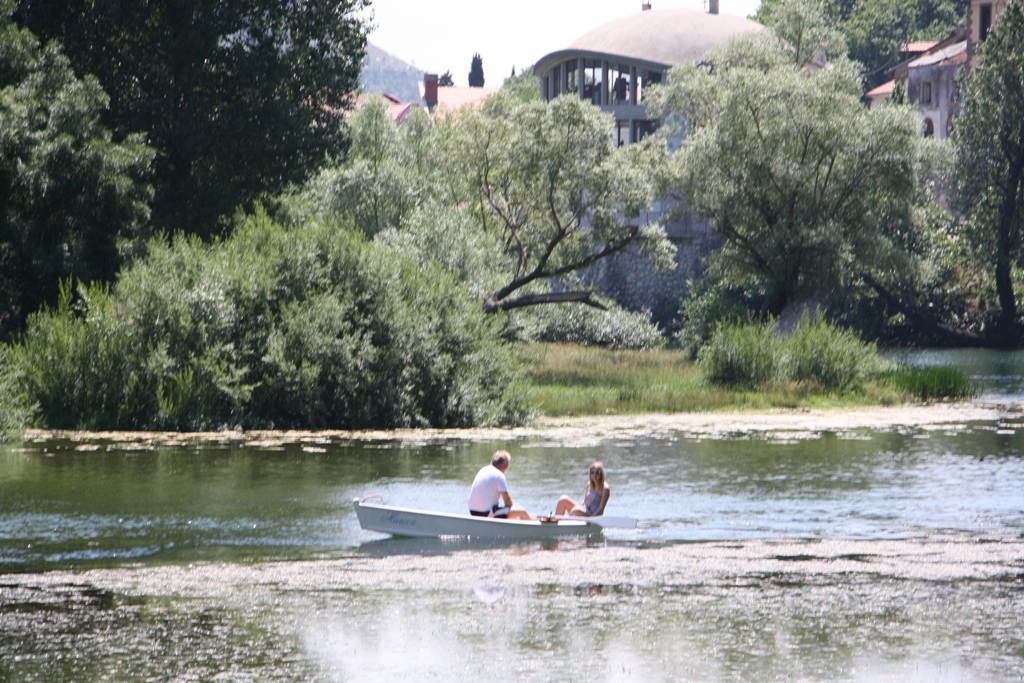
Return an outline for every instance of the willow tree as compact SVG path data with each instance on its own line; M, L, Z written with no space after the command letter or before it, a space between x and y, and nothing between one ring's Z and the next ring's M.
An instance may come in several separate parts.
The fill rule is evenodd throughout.
M820 63L821 52L811 43L795 48L785 37L796 29L804 38L814 33L793 20L777 34L770 31L739 37L711 53L699 64L674 66L656 104L663 120L677 123L687 137L665 164L664 191L679 198L695 212L711 220L724 240L721 249L709 256L708 264L724 282L761 293L768 313L777 316L789 303L814 295L829 295L857 281L891 246L893 235L910 228L920 188L918 123L909 108L890 106L868 109L861 102L859 66L834 49L826 66Z
M961 115L957 118L952 139L956 150L955 205L963 217L962 227L966 237L979 247L978 252L991 255L986 265L994 274L999 310L999 329L993 334L1001 344L1012 347L1021 344L1021 332L1013 271L1023 265L1022 232L1024 228L1024 1L1014 0L1007 5L994 30L982 46L979 65L970 72Z
M579 302L602 308L590 289L577 289L569 281L574 274L603 259L634 245L657 265L671 267L673 250L661 226L646 222L640 215L652 203L652 157L645 146L616 147L613 142L611 117L576 97L564 96L548 102L523 102L512 93L500 92L479 112L462 111L458 125L452 127L455 140L449 151L449 173L463 178L468 188L467 210L474 211L483 230L492 235L501 254L495 257L508 265L503 284L485 298L484 311L493 312L546 303ZM535 291L530 287L561 278L569 285L552 291Z

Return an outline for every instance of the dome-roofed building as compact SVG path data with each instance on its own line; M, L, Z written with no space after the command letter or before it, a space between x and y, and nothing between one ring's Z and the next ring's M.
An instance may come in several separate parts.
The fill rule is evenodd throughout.
M749 19L718 13L718 0L709 0L709 12L687 9L651 9L650 3L644 3L642 12L609 23L585 34L565 49L550 53L537 62L533 72L540 78L542 99L549 100L566 93L575 93L615 116L617 141L620 145L635 142L657 127L657 122L648 118L644 104L644 88L663 80L667 71L677 64L699 62L709 50L725 43L733 36L763 29L761 25Z

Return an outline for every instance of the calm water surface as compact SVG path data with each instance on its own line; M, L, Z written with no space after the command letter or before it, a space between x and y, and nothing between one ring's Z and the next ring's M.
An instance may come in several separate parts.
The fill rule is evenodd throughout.
M534 512L548 513L561 492L581 496L588 463L603 460L613 489L609 514L637 516L638 531L610 531L596 541L498 548L501 553L567 552L609 563L619 548L653 549L679 543L738 544L784 539L804 542L1009 543L1024 547L1024 414L1009 408L1001 421L922 429L698 440L683 434L580 446L534 439L482 442L446 441L414 445L394 441L295 443L279 448L185 447L139 450L111 441L39 440L0 448L0 681L198 680L474 680L499 675L509 680L697 680L1024 681L1024 556L1018 572L983 580L944 582L839 574L790 576L747 573L734 579L589 586L582 569L579 581L533 575L528 582L504 583L492 559L495 550L470 543L392 539L358 528L351 500L379 492L389 504L462 512L473 475L497 447L514 454L508 474L513 497ZM473 584L331 588L285 591L247 577L247 569L271 560L320 562L411 555L467 558L486 558L487 567ZM978 379L986 402L1024 401L1024 354L926 352L911 357L918 363L956 362ZM227 577L245 590L182 596L169 587L193 566L225 562ZM105 588L164 567L170 582L141 590Z

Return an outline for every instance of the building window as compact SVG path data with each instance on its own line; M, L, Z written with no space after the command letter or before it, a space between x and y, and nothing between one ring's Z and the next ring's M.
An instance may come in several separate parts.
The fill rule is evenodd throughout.
M641 120L637 121L634 121L634 134L633 138L634 142L640 142L647 135L656 131L659 123L657 120Z
M921 90L920 105L932 105L932 83L929 81L924 81L921 86Z
M930 118L926 118L924 121L923 132L924 137L932 137L934 134L934 124Z
M616 120L616 145L620 147L630 143L629 137L630 131L630 126L631 122L628 120Z
M610 87L609 96L609 103L614 104L628 104L630 101L630 94L632 89L631 78L631 74L629 66L620 64L611 64L609 70L609 83Z
M578 93L578 64L577 60L572 60L564 63L563 68L565 69L566 79L566 93Z
M992 8L991 4L987 3L979 6L979 24L978 41L981 42L985 41L992 26Z
M584 60L584 84L583 99L591 101L594 105L599 105L603 104L601 94L603 83L602 62L595 60Z

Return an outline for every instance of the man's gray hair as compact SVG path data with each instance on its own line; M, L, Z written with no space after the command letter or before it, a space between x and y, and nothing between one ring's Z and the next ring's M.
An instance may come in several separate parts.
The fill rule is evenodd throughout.
M491 465L495 467L499 467L499 465L507 465L510 461L510 453L504 450L500 450L495 452L493 456L492 455Z

